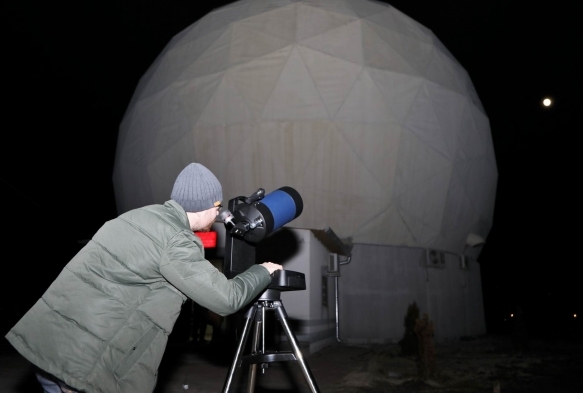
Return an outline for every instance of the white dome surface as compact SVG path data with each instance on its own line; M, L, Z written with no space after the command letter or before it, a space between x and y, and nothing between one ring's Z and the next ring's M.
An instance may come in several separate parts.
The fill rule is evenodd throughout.
M498 175L488 119L467 73L431 31L389 5L365 0L244 0L216 9L174 37L141 79L120 127L113 180L119 212L169 199L175 177L189 162L200 162L214 172L221 181L225 200L250 194L260 187L269 192L285 185L297 189L304 201L304 212L288 226L320 229L329 226L341 237L351 237L354 243L423 247L462 253L470 232L486 238L491 228Z

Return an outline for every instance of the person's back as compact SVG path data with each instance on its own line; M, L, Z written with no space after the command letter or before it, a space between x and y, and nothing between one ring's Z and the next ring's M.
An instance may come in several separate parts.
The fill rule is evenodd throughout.
M42 297L6 336L15 348L36 366L73 388L90 392L148 392L154 389L158 368L170 333L187 296L203 306L222 315L233 313L253 299L269 284L271 270L282 267L256 265L232 280L228 280L204 258L202 244L192 231L207 226L213 214L208 212L222 200L219 183L217 192L203 195L204 203L180 200L189 192L174 196L181 183L206 182L217 188L218 180L205 168L197 164L191 164L181 173L173 191L173 199L162 205L154 205L130 211L106 223L93 238L67 265ZM201 213L185 211L184 204L189 210L204 209ZM194 174L197 179L183 178Z

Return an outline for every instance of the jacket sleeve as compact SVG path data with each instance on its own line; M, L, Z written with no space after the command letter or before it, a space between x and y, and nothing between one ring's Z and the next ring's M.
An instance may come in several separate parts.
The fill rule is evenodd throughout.
M204 307L222 316L232 314L247 304L256 297L269 285L271 278L266 268L256 264L244 272L229 280L208 261L202 255L200 246L182 232L171 239L163 254L160 269L161 273L168 282L194 301Z

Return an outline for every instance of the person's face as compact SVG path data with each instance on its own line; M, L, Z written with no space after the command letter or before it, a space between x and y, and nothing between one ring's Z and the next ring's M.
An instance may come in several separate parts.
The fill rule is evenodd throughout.
M206 210L202 212L200 212L201 218L201 225L204 227L199 231L205 232L209 232L219 212L220 207L218 206Z
M216 218L219 213L219 211L222 206L220 202L216 202L214 207L208 209L203 211L197 212L187 212L187 216L189 221L191 230L194 232L205 232L209 231Z
M197 231L206 232L210 231L211 227L219 213L219 211L222 206L220 201L216 201L214 207L200 212L192 213L187 213L191 224L191 229L195 232Z

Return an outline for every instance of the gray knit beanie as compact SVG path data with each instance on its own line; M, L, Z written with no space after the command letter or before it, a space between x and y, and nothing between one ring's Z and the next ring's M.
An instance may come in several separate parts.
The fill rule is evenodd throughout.
M222 202L222 188L220 183L213 173L204 166L198 163L191 163L185 168L180 173L175 181L171 195L171 199L175 201L183 207L186 212L200 212L212 208L216 202Z

